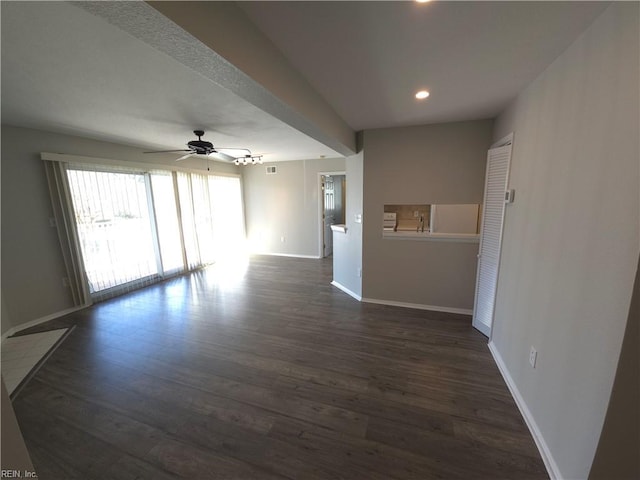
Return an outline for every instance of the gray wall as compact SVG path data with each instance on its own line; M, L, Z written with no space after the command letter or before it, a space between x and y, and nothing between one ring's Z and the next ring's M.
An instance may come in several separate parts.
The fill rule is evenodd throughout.
M362 231L363 224L355 221L356 215L362 215L363 209L363 152L346 158L346 216L345 223L347 227L347 233L334 233L334 247L333 280L357 296L362 296L362 279L358 274L362 266Z
M320 223L319 172L345 172L345 159L333 159L303 160L242 167L247 235L251 250L256 253L309 256L317 258L320 254ZM278 173L271 175L266 174L266 166L275 165ZM280 241L283 236L285 241Z
M4 336L4 335L9 333L9 331L12 327L12 325L6 306L4 299L4 295L0 295L0 308L1 306L0 315L0 324L1 326L0 331L0 335Z
M634 290L615 380L602 432L589 476L589 480L607 480L611 479L630 480L640 478L640 412L640 352L639 348L640 330L640 258L639 258Z
M69 289L62 286L62 278L66 276L56 230L48 225L52 210L43 164L39 154L43 151L148 163L174 165L175 155L142 155L142 149L76 137L2 125L1 202L2 226L1 236L2 314L10 319L10 326L16 328L23 324L73 307ZM237 172L237 167L211 161L212 171ZM206 171L203 161L189 158L182 166ZM9 329L3 319L2 334Z
M492 341L539 432L554 467L562 478L587 478L606 414L626 324L640 246L639 175L639 80L638 3L614 3L589 28L516 99L509 109L497 120L494 139L515 132L510 184L516 191L515 203L507 208ZM535 370L528 365L529 346L537 347L538 358Z
M382 218L385 204L482 203L487 151L491 143L492 120L481 120L411 127L364 131L364 181L363 296L367 298L447 308L470 310L473 306L478 244L447 242L391 240L382 238Z

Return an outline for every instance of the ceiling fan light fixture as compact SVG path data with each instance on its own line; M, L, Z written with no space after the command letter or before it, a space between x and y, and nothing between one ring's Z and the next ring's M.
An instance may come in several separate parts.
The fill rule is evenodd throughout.
M241 165L254 165L263 163L262 155L256 155L246 154L245 156L234 158L234 164L238 166Z
M246 148L219 147L217 148L210 142L202 140L202 136L205 134L204 130L194 130L193 133L199 139L188 141L186 145L188 149L147 151L143 153L158 153L181 152L188 152L175 161L180 161L192 156L198 155L199 156L222 155L225 161L231 161L236 165L244 164L245 165L252 161L251 151ZM238 150L248 152L243 156L235 157L233 152L237 152ZM228 153L225 151L232 151L232 153Z

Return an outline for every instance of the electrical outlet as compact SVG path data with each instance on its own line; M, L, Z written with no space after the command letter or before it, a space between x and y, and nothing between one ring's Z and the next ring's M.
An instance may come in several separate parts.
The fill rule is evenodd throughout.
M286 239L285 236L281 236L281 240L280 238L281 243L285 243Z
M358 277L362 277L362 270L363 269L359 268L357 270L357 275Z
M530 350L529 357L529 362L532 368L535 368L537 359L537 352L536 350L532 345Z

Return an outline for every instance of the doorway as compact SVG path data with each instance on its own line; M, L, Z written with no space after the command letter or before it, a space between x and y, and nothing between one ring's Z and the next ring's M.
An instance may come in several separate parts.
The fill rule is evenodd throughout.
M320 242L320 257L325 258L332 255L333 251L333 234L331 229L331 225L340 224L344 224L346 218L345 214L346 210L346 176L344 172L336 173L323 173L319 174L320 189Z

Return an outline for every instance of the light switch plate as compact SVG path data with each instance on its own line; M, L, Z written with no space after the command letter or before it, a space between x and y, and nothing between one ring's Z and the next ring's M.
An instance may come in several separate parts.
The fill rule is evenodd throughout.
M530 349L529 360L529 362L532 368L534 368L536 367L537 357L537 353L536 349L532 346Z
M509 203L509 204L514 202L515 195L515 191L514 189L510 189L505 192L505 203Z

